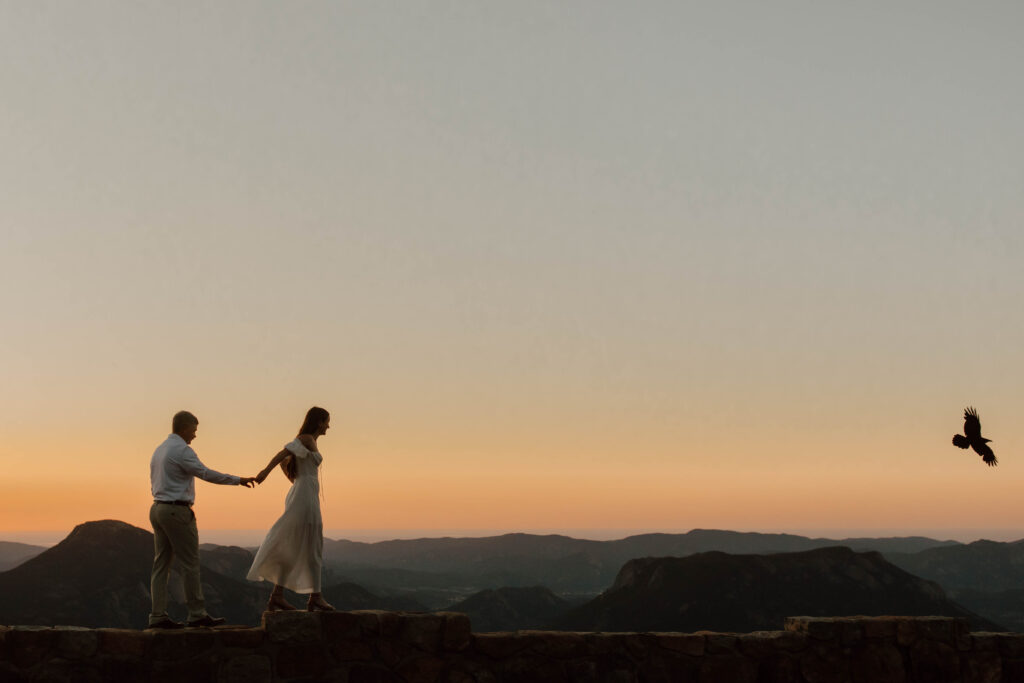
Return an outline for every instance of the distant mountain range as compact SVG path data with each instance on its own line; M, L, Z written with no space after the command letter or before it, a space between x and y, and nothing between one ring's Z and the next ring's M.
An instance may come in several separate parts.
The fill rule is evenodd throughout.
M950 590L973 590L1000 591L1024 588L1024 541L1005 543L980 540L969 544L929 548L916 553L900 552L887 553L887 558L895 564L916 575L936 581Z
M953 541L941 541L919 537L873 539L859 538L839 540L807 537L788 534L767 534L712 530L694 530L684 534L644 534L611 541L593 541L557 535L510 534L481 538L447 538L391 541L364 543L342 540L325 542L324 561L334 571L346 576L371 574L381 587L407 589L424 587L439 588L439 574L447 586L458 585L479 589L503 586L545 586L560 594L594 595L611 585L623 563L635 558L655 556L681 557L714 550L732 553L761 554L802 551L842 544L855 550L914 553L927 549L960 545ZM404 571L385 576L375 573L380 568Z
M81 524L66 539L16 567L0 574L0 624L54 624L99 627L144 628L150 608L149 586L153 555L153 537L151 532L117 521L108 520ZM227 618L230 623L257 625L270 591L270 585L244 581L244 576L252 562L252 554L242 548L201 548L203 590L210 613ZM380 597L356 585L345 583L325 587L324 596L340 609L382 609L420 611L426 608L413 599ZM171 616L181 620L185 618L180 578L173 571L170 583L172 601ZM305 597L287 593L293 604L302 608ZM217 572L213 566L232 575Z
M597 598L553 621L552 626L565 630L646 631L684 631L709 630L735 632L779 629L786 616L915 615L965 616L976 630L1005 630L993 622L971 612L948 599L940 586L912 575L889 563L877 552L858 553L842 546L795 553L764 555L732 555L720 552L702 553L683 558L643 558L626 562L612 587Z
M6 571L22 563L44 551L45 547L13 542L0 541L0 572Z
M893 563L911 573L936 582L943 586L952 598L969 608L1019 632L1024 632L1024 541L1005 543L981 540L965 545L932 548L916 553L894 553L887 556Z
M448 611L465 613L469 616L474 632L505 631L524 629L538 629L546 626L569 610L574 604L559 597L546 588L539 587L506 587L481 591L447 608Z
M957 613L949 597L984 616L970 616L974 623L993 622L1024 630L1024 575L1024 544L981 541L967 545L918 537L881 539L859 538L840 541L791 535L695 530L685 534L647 534L614 541L592 541L553 535L510 534L484 538L441 538L364 543L325 540L325 597L340 609L457 610L470 614L476 631L533 628L575 624L574 628L608 628L621 626L616 600L654 600L653 604L672 604L673 597L652 598L642 591L630 593L624 580L660 557L660 573L675 572L672 583L684 598L689 586L704 586L697 595L721 617L735 595L754 601L744 609L765 614L739 618L733 613L729 623L779 629L771 591L742 592L743 582L765 583L751 577L772 558L813 553L793 563L807 563L809 575L843 575L839 560L829 564L827 558L849 557L875 592L886 596L884 613L908 613L915 604L933 614ZM142 627L149 609L148 588L153 549L151 532L115 520L82 524L50 550L23 544L0 544L0 561L20 564L0 573L0 623ZM204 587L210 611L239 624L257 624L270 587L245 580L254 555L246 548L203 544L200 549ZM782 616L820 613L780 588ZM909 596L929 595L928 581L913 583L906 572L939 583L948 593L908 604ZM682 624L703 622L694 628L711 628L713 614L691 605ZM172 602L184 618L179 577L171 576ZM824 595L811 592L812 602L833 613L845 603L820 602ZM895 568L874 552L868 562L853 550L882 550ZM701 583L702 575L733 577L721 585ZM893 595L884 592L891 583L904 586ZM288 595L292 603L302 607L304 596ZM840 557L837 543L853 548ZM870 613L850 605L842 609ZM833 546L820 556L811 552Z

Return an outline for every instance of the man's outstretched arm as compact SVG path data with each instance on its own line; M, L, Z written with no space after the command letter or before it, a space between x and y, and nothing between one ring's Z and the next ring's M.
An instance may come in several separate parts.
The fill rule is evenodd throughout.
M195 452L190 448L186 448L183 454L182 460L182 464L184 468L188 473L205 481L212 483L226 485L239 485L252 488L255 478L251 477L240 477L233 475L221 473L206 467L199 459Z

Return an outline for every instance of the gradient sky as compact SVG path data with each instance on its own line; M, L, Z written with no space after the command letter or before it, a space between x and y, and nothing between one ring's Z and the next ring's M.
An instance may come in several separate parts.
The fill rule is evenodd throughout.
M255 2L40 2L0 2L0 370L0 538L111 517L148 528L148 460L179 408L201 419L195 448L208 467L253 476L296 431L309 405L328 407L334 427L322 441L327 529L664 529L986 530L988 536L1024 537L1024 394L1020 391L1024 342L1024 92L1019 86L1024 6L1015 2ZM281 511L287 482L277 473L256 491L198 483L200 530L267 529ZM993 470L949 443L967 404L975 404L1001 463Z

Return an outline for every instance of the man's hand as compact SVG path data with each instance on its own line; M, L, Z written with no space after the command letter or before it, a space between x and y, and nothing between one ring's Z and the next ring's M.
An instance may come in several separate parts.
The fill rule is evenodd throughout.
M249 488L253 488L254 484L252 483L257 479L254 477L240 477L240 485Z

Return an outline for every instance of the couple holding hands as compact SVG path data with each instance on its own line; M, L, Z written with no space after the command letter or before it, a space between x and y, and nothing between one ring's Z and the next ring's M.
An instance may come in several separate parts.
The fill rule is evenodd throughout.
M151 484L154 501L149 513L153 529L155 554L151 577L152 606L148 627L164 629L218 625L226 622L224 618L210 616L207 612L201 586L197 526L192 506L195 499L194 478L217 484L253 487L254 483L262 483L278 464L292 483L285 500L285 511L268 532L255 557L246 579L275 583L266 610L295 610L283 597L284 588L310 596L307 605L309 611L334 611L321 595L321 576L323 539L318 472L322 459L316 440L328 431L330 416L324 408L313 407L308 412L296 438L275 455L256 477L240 477L211 470L202 463L190 445L196 435L199 420L191 413L182 411L174 415L171 433L153 454L150 465ZM174 621L167 614L169 572L174 558L179 559L188 611L187 625Z

